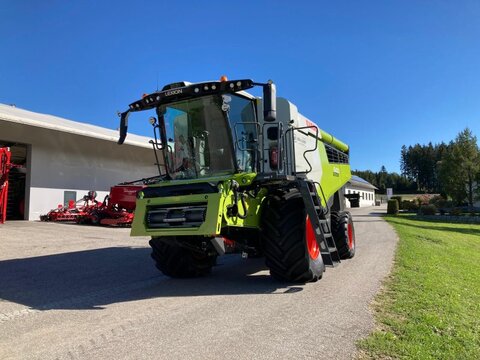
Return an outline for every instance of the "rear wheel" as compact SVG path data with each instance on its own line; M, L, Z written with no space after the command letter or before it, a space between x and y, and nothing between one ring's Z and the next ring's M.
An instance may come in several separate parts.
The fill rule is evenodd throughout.
M353 222L351 214L348 212L332 212L331 217L332 230L335 243L341 259L346 259L353 258L355 254L355 235Z
M211 269L216 262L216 255L211 255L204 253L198 252L179 246L176 242L174 237L158 237L150 239L149 243L152 249L151 257L154 259L156 267L163 273L168 276L176 278L186 278L202 276L211 272Z
M98 211L93 211L90 215L90 221L92 225L100 225L100 222L103 217L102 216Z
M296 188L288 191L276 192L268 197L262 212L262 237L266 262L272 276L278 279L291 282L305 282L316 281L321 278L325 269L324 265L311 223L306 214L304 203L300 193Z

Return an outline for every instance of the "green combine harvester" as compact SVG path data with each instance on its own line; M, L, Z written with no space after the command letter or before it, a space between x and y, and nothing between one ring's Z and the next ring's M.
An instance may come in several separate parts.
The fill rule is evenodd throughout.
M154 133L153 147L160 175L157 179L150 180L145 188L138 192L136 209L131 236L151 236L152 256L159 270L171 277L192 277L204 275L210 272L218 256L227 253L241 253L246 257L264 256L271 275L278 279L290 282L304 282L315 281L321 278L326 266L336 266L341 260L353 257L355 253L355 237L351 214L345 210L344 186L351 177L348 146L324 131L298 112L296 106L285 99L276 97L275 85L271 82L257 83L247 79L230 81L224 77L218 81L195 83L180 82L171 84L129 105L129 109L120 115L120 145L127 137L128 117L131 112L155 109L157 116L150 118ZM263 100L244 91L255 86L263 87Z

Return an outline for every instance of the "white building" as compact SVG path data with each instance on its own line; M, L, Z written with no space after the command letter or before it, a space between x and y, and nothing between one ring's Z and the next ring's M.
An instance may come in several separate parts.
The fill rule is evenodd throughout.
M26 166L26 171L18 172L11 171L7 212L7 221L15 219L38 220L40 215L45 213L59 204L65 204L71 199L80 199L90 190L96 190L100 201L108 193L111 186L120 183L158 175L153 151L148 138L129 134L124 145L120 146L116 143L118 139L118 131L73 121L49 115L36 113L0 103L0 147L10 147L12 152L12 163Z
M345 189L345 195L352 194L359 194L359 207L374 206L375 204L375 190L379 189L365 180L353 174L351 180L346 184ZM353 207L348 199L346 202L347 207Z

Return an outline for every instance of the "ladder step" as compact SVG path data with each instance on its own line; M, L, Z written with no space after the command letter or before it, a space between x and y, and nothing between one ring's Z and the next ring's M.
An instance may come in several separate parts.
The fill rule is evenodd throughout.
M325 234L329 234L330 236L331 232L330 229L327 223L323 223L321 224L322 228L322 229Z
M322 253L322 258L326 267L336 267L340 262L333 259L329 253Z
M307 212L311 220L315 232L315 236L319 244L322 257L325 266L333 267L337 266L340 261L338 250L335 245L335 244L329 222L326 218L326 214L314 185L309 182L299 181L298 186L304 200Z

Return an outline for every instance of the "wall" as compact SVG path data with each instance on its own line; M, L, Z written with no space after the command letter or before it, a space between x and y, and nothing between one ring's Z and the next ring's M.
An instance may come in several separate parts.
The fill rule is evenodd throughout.
M361 187L349 185L347 185L345 189L345 194L352 193L359 193L361 194L360 199L360 207L374 206L375 204L375 197L374 190L370 189L366 189ZM347 208L351 208L350 203L348 200L346 202Z
M29 144L29 152L26 199L29 199L26 209L28 220L37 220L40 216L64 201L64 190L76 191L79 199L90 190L96 190L100 201L109 192L110 186L123 182L158 175L158 170L154 164L155 160L152 149L138 147L130 145L118 145L114 142L19 124L0 120L0 140Z

